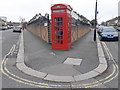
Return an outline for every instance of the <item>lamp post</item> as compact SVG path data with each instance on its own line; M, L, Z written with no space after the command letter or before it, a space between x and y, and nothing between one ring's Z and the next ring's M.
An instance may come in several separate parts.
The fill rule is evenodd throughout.
M96 31L97 19L97 12L98 14L97 9L97 0L96 0L95 9L95 16L94 29L94 41L96 41Z

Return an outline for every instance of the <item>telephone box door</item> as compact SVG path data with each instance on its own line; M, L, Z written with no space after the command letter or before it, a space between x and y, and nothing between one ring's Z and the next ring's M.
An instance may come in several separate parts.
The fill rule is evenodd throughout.
M53 28L53 32L52 36L53 34L52 38L53 42L52 48L55 49L59 49L57 50L61 49L60 50L64 49L64 43L65 45L64 41L65 37L64 36L65 30L64 32L65 28L64 30L65 26L64 21L64 17L59 15L58 17L58 15L55 17L53 17L53 21L54 25L53 23L54 26L51 28Z

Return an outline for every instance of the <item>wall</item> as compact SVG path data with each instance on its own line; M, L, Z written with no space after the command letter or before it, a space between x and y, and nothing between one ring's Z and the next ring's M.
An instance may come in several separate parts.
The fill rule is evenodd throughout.
M41 26L36 24L32 24L32 25L27 26L27 30L28 30L34 34L35 35L39 37L48 43L49 43L48 40L48 27L46 26ZM72 42L73 42L79 39L83 36L90 31L90 27L88 26L76 26L78 27L75 26L73 27L72 28Z
M83 36L90 31L90 27L86 26L78 26L76 27L72 27L72 42L73 42L79 39Z
M42 26L34 24L30 25L26 27L28 31L32 32L33 34L39 37L43 40L47 42L48 44L48 29L47 28L49 27L45 26Z

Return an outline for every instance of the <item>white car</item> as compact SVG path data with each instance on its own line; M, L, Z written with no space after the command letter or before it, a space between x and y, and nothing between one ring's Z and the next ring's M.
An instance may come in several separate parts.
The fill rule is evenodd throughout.
M7 30L9 28L6 26L2 26L2 30Z
M21 28L22 30L21 26L16 26L13 28L13 32L20 32L21 34Z

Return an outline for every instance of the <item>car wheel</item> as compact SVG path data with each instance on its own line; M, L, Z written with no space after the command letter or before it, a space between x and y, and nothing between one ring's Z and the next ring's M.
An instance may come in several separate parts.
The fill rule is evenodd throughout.
M115 40L118 41L119 41L119 37Z

